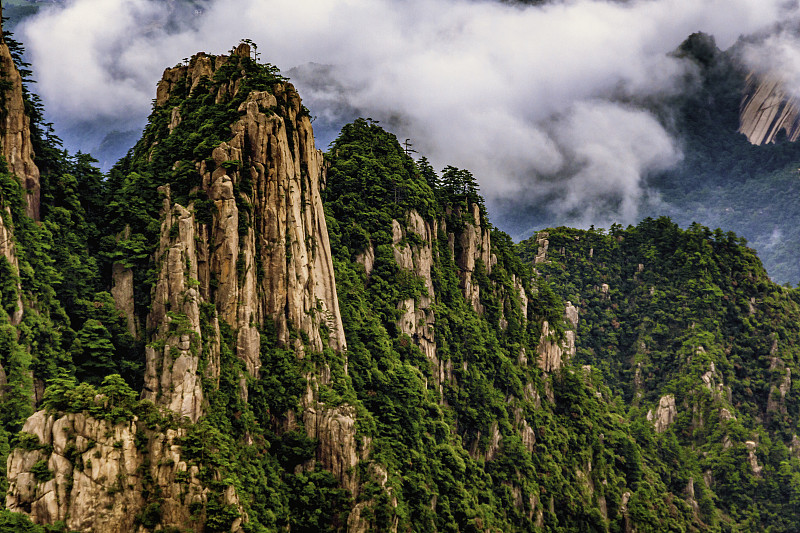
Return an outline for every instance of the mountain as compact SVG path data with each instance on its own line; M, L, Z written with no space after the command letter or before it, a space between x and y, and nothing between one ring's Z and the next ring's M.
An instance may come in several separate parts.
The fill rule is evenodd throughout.
M752 71L742 59L744 40L725 50L719 49L713 36L695 32L672 53L690 66L683 88L670 96L636 98L629 96L620 97L621 102L646 110L658 119L675 140L683 158L671 168L643 176L642 187L646 192L637 210L642 218L668 216L685 229L696 222L712 228L720 227L743 236L758 253L772 279L780 284L800 282L800 265L796 259L795 249L800 241L800 200L797 177L800 164L800 144L792 141L797 129L795 104L790 92L777 80L782 79L779 72L765 73ZM547 197L536 203L521 197L502 200L493 214L497 223L520 239L528 238L535 228L568 224L576 214L553 212L553 198Z
M800 115L797 99L787 92L783 81L774 73L763 75L752 72L748 74L745 91L740 108L740 124L739 131L747 136L748 140L753 144L761 145L775 142L779 134L785 135L787 140L794 142L800 137Z
M720 227L745 237L758 252L771 278L778 283L798 283L800 272L794 251L799 241L797 171L800 160L800 144L789 140L795 129L792 102L773 76L754 73L745 68L740 58L741 43L725 51L718 50L713 37L699 33L691 36L679 47L677 54L694 63L699 73L699 82L695 90L665 105L678 112L665 114L681 142L684 159L674 168L649 178L648 182L660 195L661 201L653 216L668 215L686 229L695 222L714 228ZM764 130L768 121L775 122Z
M199 54L163 72L143 136L105 177L85 154L68 155L41 120L41 109L18 75L19 57L3 64L5 172L0 173L3 257L0 263L0 462L6 509L0 512L0 531L301 531L701 531L791 530L798 520L800 472L796 375L797 292L772 284L753 252L736 236L695 226L685 232L664 218L606 232L554 228L518 245L491 224L472 173L449 165L437 173L425 158L412 161L395 137L371 120L359 119L344 127L325 155L316 148L308 109L276 67L256 61L255 46L243 41L226 55ZM9 126L22 123L39 176L38 203L31 166L16 164L27 142Z

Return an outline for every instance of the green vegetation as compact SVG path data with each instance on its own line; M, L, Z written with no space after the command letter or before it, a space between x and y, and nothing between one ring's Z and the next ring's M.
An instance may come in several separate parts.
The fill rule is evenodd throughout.
M683 160L677 167L653 178L651 183L670 207L666 213L684 228L696 221L711 227L722 227L744 236L753 244L773 280L779 283L799 283L800 275L795 249L800 239L800 212L797 208L798 193L797 172L800 161L800 144L787 141L783 132L773 145L754 146L739 132L739 108L747 72L738 64L736 47L723 53L716 46L713 37L695 33L681 45L677 54L690 59L696 63L701 80L695 92L677 98L666 105L679 111L670 113L665 123L673 124L680 137Z
M53 479L48 458L55 448L21 429L36 408L55 415L82 413L107 423L134 426L144 504L135 513L135 528L203 527L207 531L227 531L241 519L246 532L343 532L358 519L372 531L791 531L800 521L800 458L798 454L800 299L797 292L771 283L756 256L737 235L694 225L685 231L666 218L608 230L549 229L547 262L532 264L540 248L535 239L517 245L490 224L472 173L448 165L439 174L424 157L414 162L393 136L373 121L360 119L344 128L327 155L323 202L347 351L312 347L309 331L288 324L288 342L279 338L279 317L251 317L260 335L260 371L251 374L242 355L241 334L213 302L221 284L207 254L199 281L185 275L184 303L198 297L197 313L166 308L168 338L147 329L153 288L165 260L155 254L160 236L175 240L183 228L161 226L162 187L169 184L170 200L193 209L199 244L219 213L200 172L229 172L242 241L263 226L263 194L250 180L250 154L216 164L213 149L232 137L240 106L253 90L286 95L276 68L236 54L225 60L207 57L217 73L194 81L179 76L163 104L155 106L142 139L105 178L87 154L67 155L41 118L41 106L28 94L42 175L42 221L25 216L23 188L0 162L0 212L13 232L18 265L0 258L0 362L7 382L0 396L0 489L6 491L6 458L12 449L39 454L30 470L38 484ZM204 414L194 423L141 398L146 341L153 350L176 357L197 356ZM187 504L192 524L165 524L169 503L149 467L176 465L171 457L151 466L151 443L169 429L187 469L174 474L184 496L190 483L201 483L205 500ZM110 293L113 264L133 272L134 317L118 310ZM0 531L64 531L64 525L40 526L6 511L0 513ZM269 291L261 253L250 259L241 254L232 260L241 283L251 263L257 271L258 291ZM540 359L567 346L575 333L576 354L543 370ZM63 454L78 470L92 466L71 442ZM357 456L357 465L325 470L326 456ZM576 332L564 315L567 300L581 310ZM264 112L291 129L288 111L280 105ZM299 165L298 187L307 188L308 169ZM108 493L128 490L123 476L115 480ZM674 398L675 412L668 416L659 405ZM332 420L335 442L319 421ZM296 260L287 241L287 265Z
M593 365L609 385L625 401L632 421L644 423L649 410L655 412L662 396L673 394L677 409L675 420L658 439L639 440L643 448L659 456L670 469L661 473L673 493L684 492L691 479L704 523L729 528L789 531L798 520L795 493L786 480L800 479L800 459L790 452L798 433L799 391L792 379L800 357L796 331L800 316L800 293L771 283L753 251L736 235L695 225L684 231L667 218L645 220L635 227L583 231L565 228L547 230L548 261L535 266L557 291L580 307L581 323L577 337L576 363ZM532 259L539 247L533 239L518 245L522 257ZM750 466L750 448L754 450L759 472ZM702 485L704 505L696 494Z
M677 509L666 502L674 499L653 467L661 464L644 453L632 435L623 405L597 380L568 368L547 378L532 364L519 364L521 352L535 359L543 319L562 332L563 305L546 282L533 277L530 268L518 259L509 237L492 229L492 270L478 258L473 275L481 293L479 314L465 298L458 263L465 250L458 236L479 222L487 226L482 207L477 221L467 208L476 194L471 175L448 166L440 178L423 158L415 167L395 165L396 173L382 185L396 184L417 194L360 194L367 187L379 186L363 178L363 168L381 168L379 142L401 162L404 156L396 139L373 124L362 121L344 129L330 149L329 185L324 194L347 343L352 386L366 413L361 417L363 430L372 438L372 458L387 472L385 485L368 484L359 499L371 509L370 524L377 531L396 523L401 530L469 531L474 529L587 531L621 527L624 520L620 505L623 493L633 494L627 519L641 525L657 523L697 524L687 506ZM403 300L414 299L417 305L433 296L430 311L435 320L436 361L431 361L397 325ZM433 294L428 294L424 280L397 265L393 249L408 246L418 256L423 247L431 247ZM443 228L428 241L408 230L398 244L392 236L392 217L404 227L409 208L424 212L427 223ZM374 263L369 273L355 260L368 245L374 248ZM533 434L527 448L520 436L523 418ZM520 288L526 297L529 320L524 320ZM653 439L653 428L644 426L637 430ZM454 252L450 250L447 231L454 235ZM440 383L442 368L450 369ZM416 189L405 184L417 182Z

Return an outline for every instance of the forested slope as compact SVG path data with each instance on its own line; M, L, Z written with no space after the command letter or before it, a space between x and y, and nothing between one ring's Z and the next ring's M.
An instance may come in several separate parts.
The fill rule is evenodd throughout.
M669 451L672 468L665 482L675 492L702 489L699 512L705 522L733 529L791 531L798 522L800 464L798 362L798 323L800 307L799 292L771 283L755 253L736 235L695 225L684 231L667 218L645 220L635 227L584 231L565 228L550 229L518 246L523 257L537 261L536 268L557 292L577 303L583 316L576 338L576 362L596 366L612 389L625 400L631 420L652 420Z

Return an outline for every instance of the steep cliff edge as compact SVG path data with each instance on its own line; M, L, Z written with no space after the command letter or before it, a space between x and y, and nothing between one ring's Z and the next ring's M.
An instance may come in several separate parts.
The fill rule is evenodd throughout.
M40 200L40 179L39 170L33 160L34 156L31 138L30 119L25 110L25 101L21 76L16 67L5 38L0 37L0 107L3 111L0 115L0 147L7 163L9 171L16 175L28 194L25 199L27 215L35 220L39 220ZM2 11L0 7L0 18L2 18ZM0 36L3 30L0 26Z
M1 171L10 173L18 179L26 191L31 192L25 198L26 211L29 217L37 218L39 211L39 171L33 161L33 153L30 135L30 120L25 111L22 81L2 32L2 23L0 20L0 147L7 167ZM19 263L13 229L13 214L9 199L0 194L0 256L7 261L2 275L8 279L12 277L19 279ZM6 306L12 325L19 325L23 315L22 288L17 281L16 295L5 294L3 299ZM0 7L0 19L2 19L2 7ZM9 298L15 302L5 302Z
M113 531L157 526L238 531L248 514L238 503L237 491L252 489L222 481L224 477L242 475L232 457L265 446L264 431L280 441L280 431L313 444L313 454L299 465L298 476L326 467L348 492L358 491L357 461L368 453L368 443L356 440L356 410L345 403L330 405L319 396L346 372L346 361L332 370L322 353L339 358L346 347L320 190L324 177L322 153L315 148L310 119L294 88L271 67L254 62L250 47L243 43L228 56L195 55L187 64L167 69L158 87L154 110L142 139L112 175L110 244L112 291L117 307L125 313L129 332L146 342L141 406L156 404L166 418L175 418L178 427L144 430L139 421L97 420L71 404L39 412L26 423L26 430L37 435L39 444L14 451L8 462L8 508L29 514L37 524L63 520L76 529ZM99 442L97 432L118 435L111 445L74 445L93 458L92 483L75 482L86 477L79 455L58 450L47 456L40 453L62 439L64 426L81 441ZM276 376L261 370L265 363L272 370L287 353L294 360L281 360L292 381L278 384L295 392L290 401L274 402L282 393L264 389ZM222 457L222 463L188 459L187 446L204 427L224 443L224 453L212 436L198 446ZM245 429L219 434L219 419L235 420L247 411ZM35 479L36 465L44 461L55 474L51 480ZM113 513L89 511L98 505L123 506ZM142 491L158 494L154 499L137 495ZM277 520L274 512L257 520ZM256 408L262 417L256 422L252 413ZM257 408L247 404L252 394ZM99 470L104 480L93 479Z
M308 336L307 345L317 351L328 345L337 351L345 348L329 246L319 190L323 176L321 152L315 149L310 119L293 87L279 78L267 79L237 75L237 62L251 62L249 46L241 45L232 56L194 56L187 65L166 70L158 88L153 124L136 149L144 168L165 170L184 183L172 185L184 207L201 215L202 220L193 222L199 242L197 271L198 291L204 300L215 304L220 318L237 332L237 355L244 361L251 376L258 372L259 328L263 328L266 320L273 320L280 342L301 349L296 332ZM214 145L191 129L199 124L223 139L202 159L196 159L199 152ZM190 117L199 102L214 105L217 116L201 109ZM178 145L194 152L168 151ZM225 117L238 117L226 125ZM320 327L328 332L323 338ZM148 328L155 326L151 317Z

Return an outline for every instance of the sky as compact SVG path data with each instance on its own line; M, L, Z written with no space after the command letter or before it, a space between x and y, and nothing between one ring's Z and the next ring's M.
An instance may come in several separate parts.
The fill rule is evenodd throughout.
M359 116L376 118L402 141L408 137L419 155L426 155L436 168L452 165L473 171L492 214L509 199L522 200L577 226L636 223L645 204L656 205L659 197L644 184L647 175L680 162L680 142L647 109L632 103L691 90L695 66L668 54L693 32L711 33L722 50L730 47L742 36L758 35L743 56L754 65L778 65L790 80L800 81L800 48L788 22L798 20L798 2L781 0L566 0L525 7L507 2L464 0L212 0L191 2L142 0L67 0L47 7L18 26L16 34L25 44L48 116L69 150L117 153L133 143L146 122L162 71L199 51L225 53L246 37L256 42L262 59L289 74L316 120L319 147L324 150L343 124ZM527 228L510 228L519 237Z

